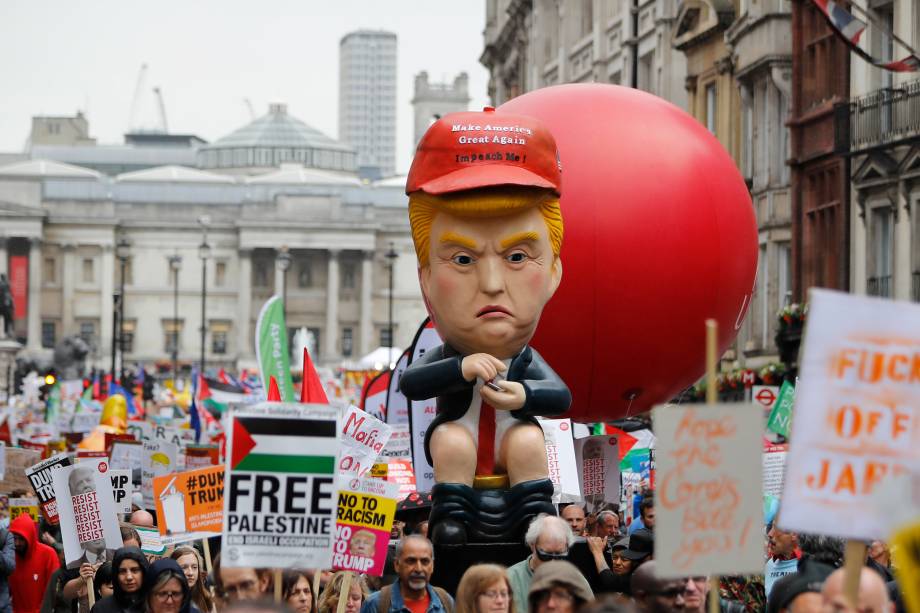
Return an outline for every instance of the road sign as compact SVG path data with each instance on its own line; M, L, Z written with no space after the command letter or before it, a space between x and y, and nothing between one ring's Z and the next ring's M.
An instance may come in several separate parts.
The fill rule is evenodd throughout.
M768 409L772 407L777 398L778 392L778 387L774 386L754 386L752 389L752 396L755 402Z

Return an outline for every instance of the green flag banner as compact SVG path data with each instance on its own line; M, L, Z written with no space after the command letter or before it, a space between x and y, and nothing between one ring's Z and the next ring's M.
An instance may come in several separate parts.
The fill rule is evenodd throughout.
M794 386L786 380L782 385L769 417L767 427L769 430L788 438L795 393Z
M286 325L284 318L283 301L276 295L270 298L263 306L259 315L256 327L255 347L264 389L268 392L269 386L269 376L274 376L278 385L283 402L297 402L290 371L290 352L288 346Z

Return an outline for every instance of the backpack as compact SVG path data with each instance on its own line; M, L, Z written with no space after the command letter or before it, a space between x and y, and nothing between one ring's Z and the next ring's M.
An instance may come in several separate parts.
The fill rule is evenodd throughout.
M378 613L387 613L390 609L393 584L385 586L381 589L377 607ZM453 605L450 597L444 589L435 586L431 586L437 595L443 607L447 613L453 613Z

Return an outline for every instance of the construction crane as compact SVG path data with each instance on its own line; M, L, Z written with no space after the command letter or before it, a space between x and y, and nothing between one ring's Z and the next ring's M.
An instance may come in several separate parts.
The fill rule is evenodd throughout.
M146 63L142 63L139 71L135 89L131 105L129 119L128 132L131 132L135 130L137 119L137 115L142 95L145 89L146 77L148 67Z
M159 87L154 87L153 90L157 100L162 132L165 134L169 132L168 127L165 106L161 90Z

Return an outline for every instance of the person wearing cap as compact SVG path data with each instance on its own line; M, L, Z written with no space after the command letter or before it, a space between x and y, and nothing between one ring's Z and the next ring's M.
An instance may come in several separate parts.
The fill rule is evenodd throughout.
M563 229L559 200L561 193L561 169L555 140L537 119L487 109L482 112L452 113L436 121L421 139L407 179L410 224L418 261L421 291L435 328L445 342L409 365L400 380L400 389L411 401L437 397L437 414L425 434L425 453L434 470L435 485L432 490L431 535L436 543L501 540L521 534L531 517L541 512L554 514L543 433L535 417L564 414L571 402L571 394L564 382L529 344L543 309L562 281L560 257ZM482 495L473 487L476 476L501 492Z
M528 595L535 572L542 564L555 560L564 560L575 538L566 520L550 515L539 515L530 524L525 536L525 544L531 549L531 555L508 569L508 576L514 599L516 611L522 612L528 609Z
M608 568L604 553L608 542L606 538L596 537L587 537L587 542L594 559L598 574L597 586L596 591L600 593L616 592L630 595L630 576L640 565L652 557L654 546L654 535L649 529L640 529L633 534L618 541L611 548L611 564Z
M594 601L594 595L587 581L578 569L572 563L562 560L553 560L541 565L534 573L528 596L529 608L523 609L535 613L572 613L587 602Z

